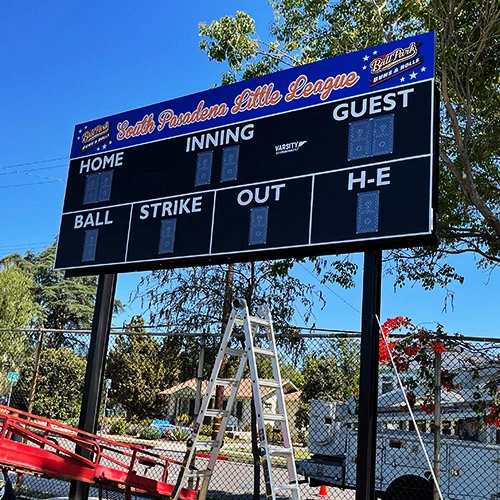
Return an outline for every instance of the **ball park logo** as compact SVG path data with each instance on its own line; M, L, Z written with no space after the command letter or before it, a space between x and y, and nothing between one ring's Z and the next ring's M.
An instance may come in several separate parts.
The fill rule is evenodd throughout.
M86 130L82 135L82 142L81 151L84 152L106 141L110 138L110 122L106 121L104 124L100 124L89 130Z
M370 80L372 87L413 68L421 64L422 59L419 55L419 50L416 42L412 42L406 47L399 47L391 52L376 57L371 61L370 66L371 73L376 76Z

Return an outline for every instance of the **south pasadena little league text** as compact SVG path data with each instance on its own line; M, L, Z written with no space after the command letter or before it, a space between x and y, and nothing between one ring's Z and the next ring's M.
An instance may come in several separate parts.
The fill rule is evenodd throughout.
M368 93L375 88L389 88L432 78L434 68L432 58L426 59L424 52L433 52L434 33L423 35L373 48L299 67L293 68L245 82L241 82L139 109L76 127L72 153L72 157L95 153L190 133L210 128L210 122L216 127L345 98L355 94ZM423 62L427 59L428 67Z

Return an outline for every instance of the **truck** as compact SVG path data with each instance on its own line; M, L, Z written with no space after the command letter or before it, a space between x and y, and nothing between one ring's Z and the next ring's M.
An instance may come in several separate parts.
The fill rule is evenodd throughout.
M447 433L441 435L440 486L444 500L479 500L500 498L500 447L495 443L498 438L496 429L488 429L483 433L469 431L470 425L469 414L455 403L452 414L446 416ZM311 400L310 405L308 448L310 458L296 461L297 471L313 486L331 486L343 489L356 489L357 415L351 403ZM417 432L408 429L409 414L393 406L386 414L390 417L382 419L383 409L379 409L379 422L377 429L376 446L377 450L375 487L377 498L388 500L433 500L433 486L431 474ZM422 432L421 437L430 460L433 461L434 436L433 432ZM416 417L422 426L430 428L431 417L422 413ZM454 427L455 434L450 433L450 426Z

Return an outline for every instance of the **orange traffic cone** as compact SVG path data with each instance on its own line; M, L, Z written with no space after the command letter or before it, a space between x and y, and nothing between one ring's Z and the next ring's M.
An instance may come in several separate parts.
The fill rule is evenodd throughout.
M319 490L318 497L327 497L328 495L327 491L327 487L325 485L321 485Z

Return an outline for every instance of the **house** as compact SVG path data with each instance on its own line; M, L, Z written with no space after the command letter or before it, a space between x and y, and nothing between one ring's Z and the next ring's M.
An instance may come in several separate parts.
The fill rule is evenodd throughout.
M441 390L441 416L443 433L459 436L463 439L476 440L492 444L500 444L500 430L495 426L486 426L480 429L475 427L475 420L479 415L473 407L479 401L483 402L487 412L494 403L488 389L489 386L500 387L500 362L489 355L487 350L480 352L461 347L447 350L442 356L442 369L455 373L455 388ZM403 395L396 377L390 367L384 366L380 369L379 384L378 411L379 427L409 429L413 428ZM423 401L424 387L420 385L411 391L414 397L413 413L419 429L424 432L432 432L434 414L422 410L420 406ZM408 371L402 374L403 383L407 375L419 380L418 364L412 362Z
M197 386L197 379L193 378L159 393L166 397L165 417L174 423L180 415L187 414L193 421ZM241 430L247 430L251 422L251 406L252 388L250 379L242 379L233 409L232 414L237 420L236 427ZM295 416L298 409L301 392L291 381L282 380L283 389L290 428L294 428ZM275 390L265 387L261 387L261 394L264 412L277 413L277 399ZM224 393L223 397L226 402L231 392L231 387L222 386ZM209 381L203 381L201 385L201 396L206 393ZM209 407L213 408L214 403L214 396Z

